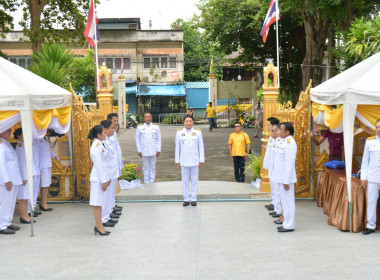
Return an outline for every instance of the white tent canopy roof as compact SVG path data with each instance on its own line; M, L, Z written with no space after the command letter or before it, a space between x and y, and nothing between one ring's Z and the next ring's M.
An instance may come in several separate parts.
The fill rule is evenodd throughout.
M380 104L380 52L363 61L314 88L311 89L310 93L311 101L318 103L327 105L342 104Z
M0 83L1 87L0 100L0 111L17 110L15 111L32 110L41 110L59 108L71 106L72 102L72 94L68 91L54 84L27 70L22 68L11 62L5 59L0 57Z

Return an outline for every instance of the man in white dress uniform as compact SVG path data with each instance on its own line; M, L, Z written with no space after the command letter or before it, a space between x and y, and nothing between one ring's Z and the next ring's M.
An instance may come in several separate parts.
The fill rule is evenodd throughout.
M198 191L198 183L199 167L201 167L205 161L204 152L204 147L202 134L200 129L193 127L194 123L194 118L190 115L186 115L184 121L185 127L177 130L175 144L175 162L181 171L182 179L182 188L184 201L183 206L187 206L191 203L192 206L196 206L197 195ZM189 182L191 179L191 192L190 189Z
M19 167L17 155L15 150L7 140L8 140L11 134L11 129L8 129L0 134L0 234L14 234L15 230L19 230L20 227L11 225L13 217L18 189L17 186L23 183Z
M284 218L283 225L278 227L278 232L285 232L294 231L295 223L295 206L294 185L297 181L295 165L297 153L297 145L293 137L294 131L293 123L285 122L280 125L280 135L283 140L278 146L274 160L273 172L271 178L274 183L276 183L280 194L280 199Z
M379 197L380 183L380 118L376 123L376 136L368 137L365 144L361 167L361 174L360 178L362 187L367 190L367 227L363 232L364 236L375 232L376 226L377 217L376 213L378 197Z
M136 130L136 144L138 155L142 158L143 164L144 183L153 183L155 178L155 171L156 157L160 156L161 148L161 138L160 129L158 124L152 123L152 115L148 112L144 114L144 124L139 124Z

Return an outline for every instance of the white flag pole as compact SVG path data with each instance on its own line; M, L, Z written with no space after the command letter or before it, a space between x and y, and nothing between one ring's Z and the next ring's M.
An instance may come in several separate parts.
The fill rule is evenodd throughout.
M278 86L280 89L280 72L279 55L279 47L278 30L278 17L279 13L278 4L278 0L276 2L276 42L277 56L277 60L278 76Z
M94 4L94 14L93 18L95 29L95 46L94 51L95 51L96 69L96 74L97 88L99 91L100 87L99 80L98 70L99 66L98 61L97 41L98 41L97 34L97 28L96 17L97 19L95 7L95 1L93 0L90 1L94 1L93 6Z

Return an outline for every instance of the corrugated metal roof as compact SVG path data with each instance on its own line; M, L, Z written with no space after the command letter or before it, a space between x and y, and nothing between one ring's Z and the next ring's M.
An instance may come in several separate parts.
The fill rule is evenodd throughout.
M186 88L191 89L203 89L207 88L208 90L209 86L209 82L207 81L199 81L195 82L186 82Z
M185 87L184 85L154 85L148 86L144 85L140 85L139 87L138 85L138 91L137 95L143 95L162 96L186 96Z

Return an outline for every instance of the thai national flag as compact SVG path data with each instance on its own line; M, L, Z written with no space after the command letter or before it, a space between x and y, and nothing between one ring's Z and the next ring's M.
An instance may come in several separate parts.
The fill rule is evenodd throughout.
M262 29L260 33L263 38L263 41L265 44L269 30L270 25L274 23L276 20L280 20L280 15L278 7L278 0L271 0L271 1L265 20Z
M86 38L91 47L94 47L96 43L100 41L99 39L98 22L97 18L96 17L94 4L94 0L90 0L90 5L88 17L84 35Z

